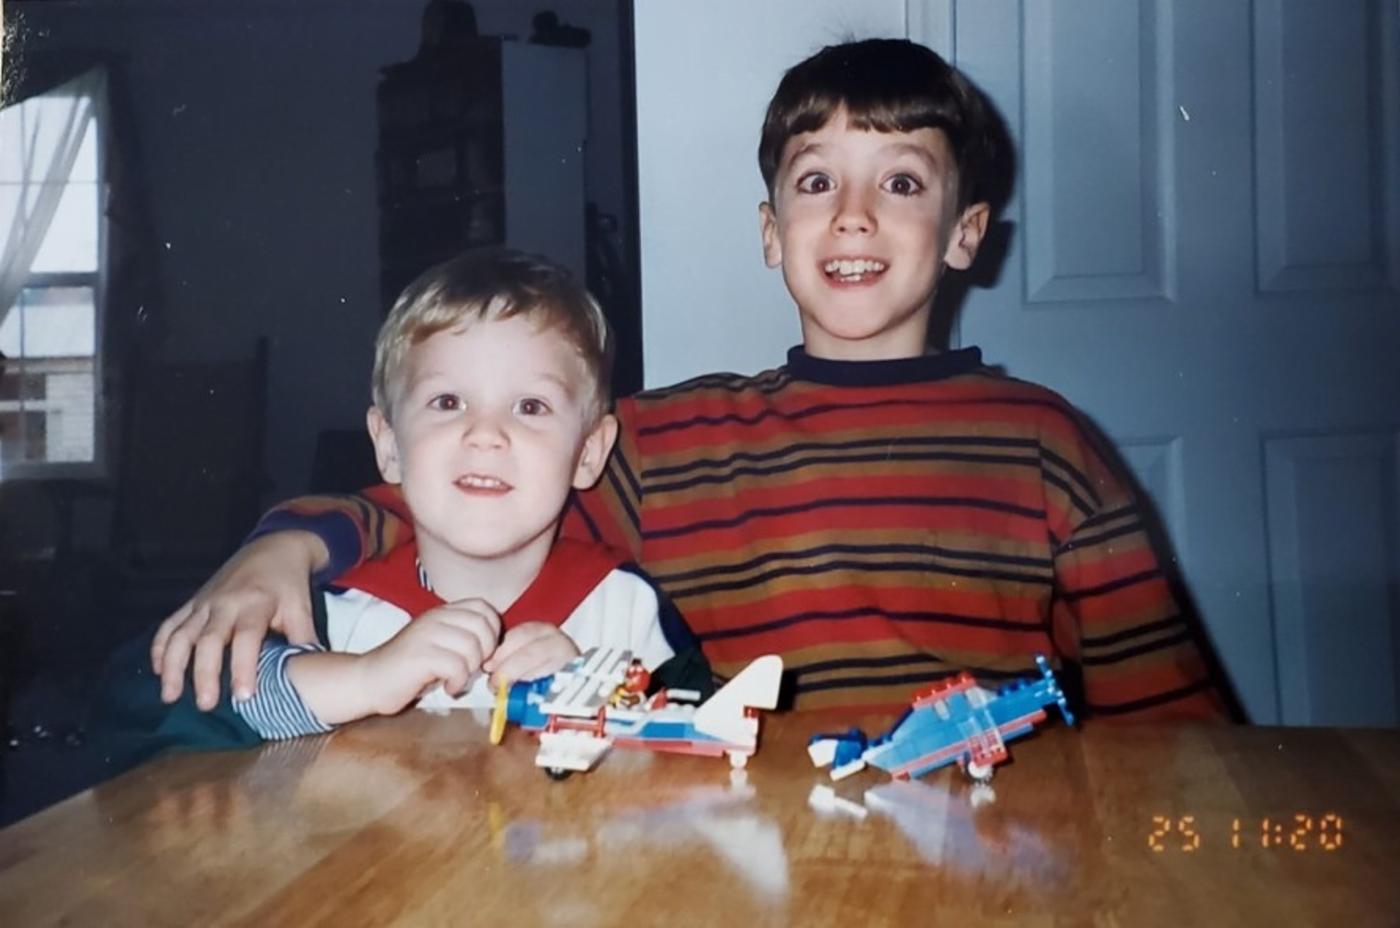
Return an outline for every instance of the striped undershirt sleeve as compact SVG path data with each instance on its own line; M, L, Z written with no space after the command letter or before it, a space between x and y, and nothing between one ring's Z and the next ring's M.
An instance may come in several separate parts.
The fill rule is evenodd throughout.
M233 701L234 711L264 740L283 740L333 731L333 727L322 723L306 705L286 673L286 661L297 654L325 651L318 644L298 645L283 643L265 643L259 657L255 693L250 699Z

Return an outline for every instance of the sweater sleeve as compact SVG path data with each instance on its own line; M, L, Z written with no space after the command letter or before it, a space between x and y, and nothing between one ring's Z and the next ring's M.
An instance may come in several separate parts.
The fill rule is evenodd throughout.
M1077 663L1082 676L1084 708L1093 716L1141 721L1194 718L1225 720L1227 713L1221 690L1206 659L1209 646L1196 618L1186 612L1174 593L1145 527L1141 503L1092 446L1085 426L1070 414L1047 427L1042 436L1042 469L1047 518L1054 554L1055 591L1051 624L1060 654Z
M224 662L219 704L207 713L197 707L189 678L180 699L169 705L160 699L160 681L150 668L150 634L127 641L109 656L96 690L88 719L91 738L108 774L113 775L168 750L220 750L260 745L263 738L232 709L228 661Z
M247 540L284 530L305 530L317 535L325 544L329 553L327 565L313 577L313 583L318 586L328 583L364 561L380 557L411 539L413 533L402 496L397 486L382 484L352 495L299 497L280 504L264 515Z

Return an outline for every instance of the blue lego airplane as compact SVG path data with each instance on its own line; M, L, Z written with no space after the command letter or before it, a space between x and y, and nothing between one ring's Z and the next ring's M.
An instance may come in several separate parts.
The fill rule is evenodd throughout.
M1035 724L1046 719L1045 707L1056 703L1065 722L1072 725L1075 721L1051 668L1043 656L1035 656L1041 677L1010 682L993 692L977 685L971 676L964 672L915 696L910 707L886 733L872 740L857 728L838 735L822 734L812 736L807 750L816 766L831 766L831 779L839 780L871 765L886 771L898 780L915 777L957 761L971 778L982 783L991 779L994 766L1007 758L1006 742L1030 732Z

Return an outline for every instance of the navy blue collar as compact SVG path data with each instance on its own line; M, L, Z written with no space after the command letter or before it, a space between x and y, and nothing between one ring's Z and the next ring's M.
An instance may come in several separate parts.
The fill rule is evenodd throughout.
M793 379L837 386L886 386L942 380L982 368L981 349L972 347L915 357L872 361L841 361L811 357L801 345L788 350L786 367Z

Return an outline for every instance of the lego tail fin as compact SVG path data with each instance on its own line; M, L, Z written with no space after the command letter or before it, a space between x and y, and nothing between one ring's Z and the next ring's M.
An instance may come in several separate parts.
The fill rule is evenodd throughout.
M783 666L782 657L775 655L765 655L753 661L696 710L693 723L698 731L721 739L740 742L748 740L753 736L746 733L752 726L745 725L745 709L749 707L771 709L776 705Z

